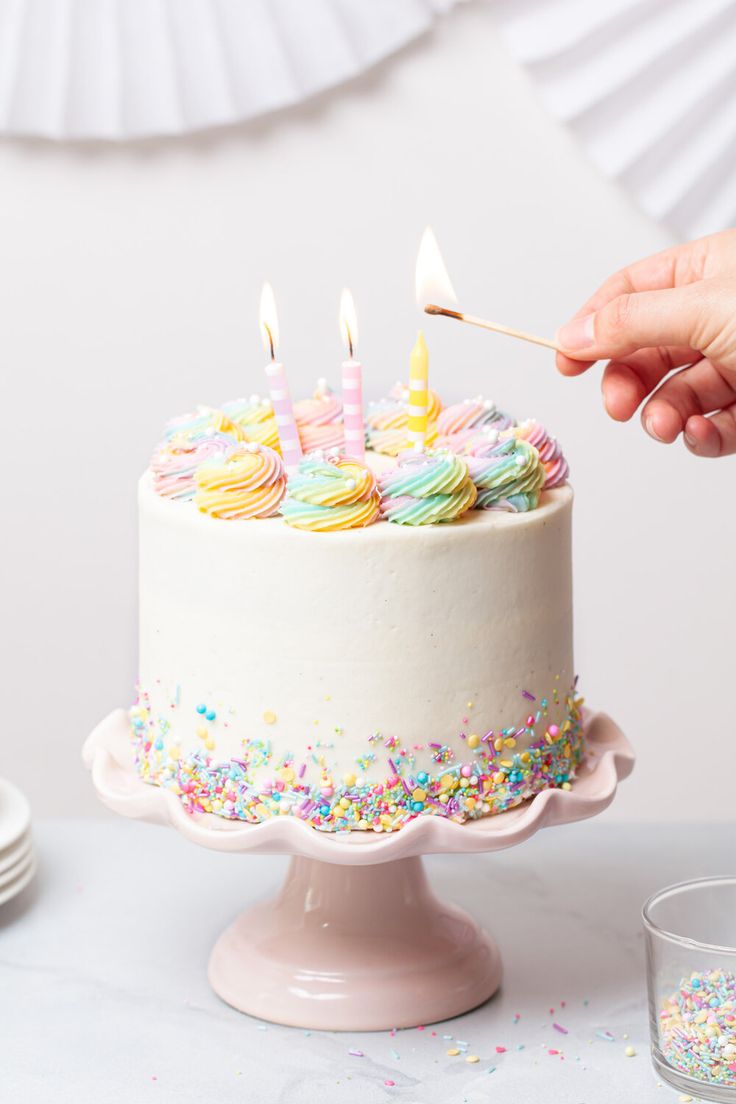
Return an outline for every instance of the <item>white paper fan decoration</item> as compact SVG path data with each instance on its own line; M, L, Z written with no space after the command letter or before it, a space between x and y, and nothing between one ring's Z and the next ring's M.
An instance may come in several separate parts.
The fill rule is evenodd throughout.
M127 139L178 133L239 122L293 104L359 74L427 30L439 15L453 7L458 0L0 0L0 129L1 133L59 139Z
M602 172L621 181L649 214L689 237L718 230L736 221L736 0L504 0L497 8L508 45L518 60L527 66L548 109L570 126Z

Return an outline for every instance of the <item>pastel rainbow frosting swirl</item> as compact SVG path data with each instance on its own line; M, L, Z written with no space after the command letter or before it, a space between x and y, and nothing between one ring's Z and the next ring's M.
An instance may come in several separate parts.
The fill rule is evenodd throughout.
M344 437L342 403L334 394L324 380L320 380L314 394L311 398L300 400L294 404L294 415L302 448L307 453L317 450L324 450L344 447Z
M205 433L214 431L228 434L235 440L245 440L241 429L228 415L224 409L213 408L202 406L195 411L174 418L167 425L165 431L166 437L171 437L195 439Z
M201 512L215 518L231 520L242 520L271 517L277 513L286 489L286 475L281 457L270 448L252 442L247 444L233 447L228 454L203 462L197 470L194 503Z
M478 396L472 399L465 400L445 408L437 417L438 447L440 442L456 451L461 451L456 445L466 440L472 435L484 427L491 426L499 431L513 426L513 420L506 414L498 409L493 401Z
M567 481L569 474L569 467L558 441L550 435L546 428L534 419L529 419L513 427L512 432L516 438L526 440L537 449L545 472L544 488L548 489L559 486Z
M476 503L477 491L469 473L468 465L464 459L448 450L437 450L423 453L407 452L400 457L398 466L381 478L380 485L382 495L381 512L384 518L394 523L412 526L456 521Z
M215 457L224 455L234 444L233 438L227 434L214 431L209 431L191 439L183 434L177 434L165 440L157 447L150 464L154 489L159 496L185 501L193 498L196 487L196 472L202 462Z
M290 526L315 532L328 532L366 527L378 519L380 508L380 496L373 473L365 465L348 458L332 457L327 459L313 455L303 459L296 474L289 480L288 493L281 508L284 519Z
M470 475L478 491L476 509L503 509L515 512L523 512L537 508L540 493L544 484L545 472L536 448L523 439L510 437L488 444L476 456L466 457Z
M386 398L369 406L366 430L368 446L374 451L396 457L411 446L408 433L408 412L407 407L409 392L403 384L397 383ZM428 390L427 430L424 443L430 445L437 439L437 419L442 409L442 403L436 391Z
M241 439L263 445L281 453L277 424L270 399L263 399L253 394L249 399L237 399L223 405L223 411L240 430Z

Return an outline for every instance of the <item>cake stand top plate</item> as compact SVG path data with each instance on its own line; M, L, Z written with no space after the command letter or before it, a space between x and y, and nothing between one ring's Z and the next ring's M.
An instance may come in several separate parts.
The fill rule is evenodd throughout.
M546 790L521 805L504 813L461 824L436 816L419 816L397 831L389 833L354 832L338 834L318 831L295 817L285 816L253 825L210 814L189 814L173 792L142 782L134 767L127 712L120 708L106 717L89 736L83 748L83 761L92 774L93 785L103 803L118 814L176 828L191 841L218 851L292 854L324 862L348 865L373 864L432 853L487 852L518 845L543 827L568 823L598 815L612 802L618 783L632 773L634 758L632 747L617 725L605 713L585 714L587 755L570 790Z

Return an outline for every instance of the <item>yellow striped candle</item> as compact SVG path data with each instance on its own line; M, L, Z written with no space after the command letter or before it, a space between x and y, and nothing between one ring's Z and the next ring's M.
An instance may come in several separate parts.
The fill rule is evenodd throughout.
M427 426L428 396L428 351L423 334L420 330L411 353L408 406L408 436L414 451L423 452Z

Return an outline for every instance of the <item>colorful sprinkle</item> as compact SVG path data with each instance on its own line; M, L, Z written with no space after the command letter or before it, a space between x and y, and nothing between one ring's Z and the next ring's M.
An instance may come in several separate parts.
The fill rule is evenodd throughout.
M713 1084L736 1085L736 975L717 968L710 971L694 973L681 981L679 989L664 1001L659 1013L661 1045L666 1060L675 1068L699 1080Z
M547 708L540 709L540 730L545 736L535 738L535 729L509 725L492 741L482 742L475 732L464 738L473 761L457 763L449 745L412 744L404 747L398 736L368 735L369 748L378 741L391 749L383 773L365 778L369 768L381 761L372 750L355 758L362 774L352 770L331 774L330 743L316 742L307 750L306 761L296 762L288 748L277 752L269 739L252 735L242 738L238 756L218 762L211 753L215 750L214 729L201 722L195 729L201 742L197 748L184 750L168 719L152 711L148 694L141 689L138 702L129 713L136 765L143 780L170 789L190 813L214 813L229 819L255 823L290 813L318 830L333 832L359 831L394 832L416 816L441 816L459 823L506 811L547 788L567 789L584 754L581 700L571 693L564 699L565 721L558 727L546 724ZM436 772L415 769L416 754L423 751L439 767ZM217 711L203 703L195 709L203 720L215 721ZM275 725L277 714L269 708L261 713L264 724ZM553 726L559 735L550 736Z

